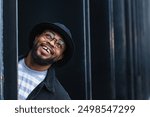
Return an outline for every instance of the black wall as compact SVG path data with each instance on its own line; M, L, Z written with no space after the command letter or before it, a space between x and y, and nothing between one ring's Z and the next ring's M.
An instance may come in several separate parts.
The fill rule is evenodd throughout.
M42 22L46 21L51 22L60 22L65 24L71 29L73 37L75 42L76 48L73 58L70 63L63 67L64 68L57 69L57 74L58 78L64 86L69 93L72 99L87 99L86 84L87 83L85 75L85 64L90 64L85 62L87 57L84 50L86 46L86 48L90 49L91 55L91 82L90 80L92 90L89 90L89 93L92 94L92 99L148 99L150 87L149 88L150 80L149 81L150 73L150 64L149 59L150 55L149 38L150 23L149 10L150 5L149 1L143 0L90 0L89 3L90 9L88 13L88 7L83 8L83 0L26 0L22 1L20 0L18 4L19 30L19 44L18 42L19 50L19 55L25 53L28 49L28 34L33 25ZM85 22L84 10L87 10L88 14L90 14L90 42L91 48L85 44L85 33L84 24L87 20Z

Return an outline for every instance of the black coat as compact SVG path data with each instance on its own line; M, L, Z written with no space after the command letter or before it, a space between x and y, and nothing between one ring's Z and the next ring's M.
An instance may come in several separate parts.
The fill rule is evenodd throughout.
M55 75L55 70L52 66L51 68L49 68L46 76L44 80L31 92L27 98L27 100L70 100L70 97L66 91L57 79ZM19 59L20 60L24 57L22 56L20 56Z
M50 68L48 71L48 72L45 79L31 92L27 98L27 100L69 100L70 98L68 94L61 84L60 84L55 75L55 71L54 68Z

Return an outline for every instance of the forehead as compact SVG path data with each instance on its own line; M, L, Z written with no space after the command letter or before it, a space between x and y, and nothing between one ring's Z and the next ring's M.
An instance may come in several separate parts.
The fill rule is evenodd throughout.
M62 35L59 33L55 31L48 29L46 30L44 30L43 33L49 33L54 35L56 39L57 38L61 38L59 39L64 40Z

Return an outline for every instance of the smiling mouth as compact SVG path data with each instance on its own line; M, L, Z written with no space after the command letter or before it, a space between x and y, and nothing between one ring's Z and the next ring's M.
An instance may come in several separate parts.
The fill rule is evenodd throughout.
M42 47L42 48L49 53L50 53L50 49L45 46Z
M42 45L42 47L48 54L52 54L53 56L54 53L51 47L44 45Z

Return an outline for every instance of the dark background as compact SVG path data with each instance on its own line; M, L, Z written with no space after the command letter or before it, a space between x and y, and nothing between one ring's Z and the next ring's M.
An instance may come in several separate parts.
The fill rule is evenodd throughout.
M73 100L74 99L83 99L85 98L84 85L84 55L83 51L84 47L83 43L83 20L82 1L80 0L26 0L24 1L19 1L19 50L19 54L22 54L27 51L28 45L27 46L28 40L28 34L30 30L35 24L43 22L59 22L64 24L71 30L72 34L76 47L75 53L72 60L71 59L70 64L68 64L64 67L60 69L57 69L57 76L60 81L64 86L65 88L69 93Z
M16 74L17 53L20 55L26 53L28 49L28 34L34 25L41 22L59 22L63 23L70 28L75 42L76 48L73 58L67 65L62 68L57 69L57 76L60 81L73 99L144 99L149 99L150 81L150 64L149 60L150 56L150 50L149 46L150 42L149 38L150 22L149 12L150 5L149 1L145 0L89 0L89 6L83 7L84 3L88 3L83 0L18 0L18 5L17 7L14 0L4 0L4 58L5 94L6 99L15 99L13 95L16 95L15 88L10 88L16 84L12 79ZM90 57L86 55L85 49L89 50L90 54ZM91 70L91 76L87 77L88 73L86 69ZM86 28L91 31L89 32L84 28L85 22L88 27ZM91 34L88 38L84 38L87 33ZM89 14L89 19L83 14L85 13ZM17 41L17 30L18 32L18 46L16 45ZM87 45L85 43L86 39L90 39ZM87 62L85 61L91 57L91 62ZM8 45L11 51L7 51ZM86 95L91 94L91 97ZM15 10L16 7L17 13ZM15 17L18 16L18 19ZM11 41L11 43L7 42Z

